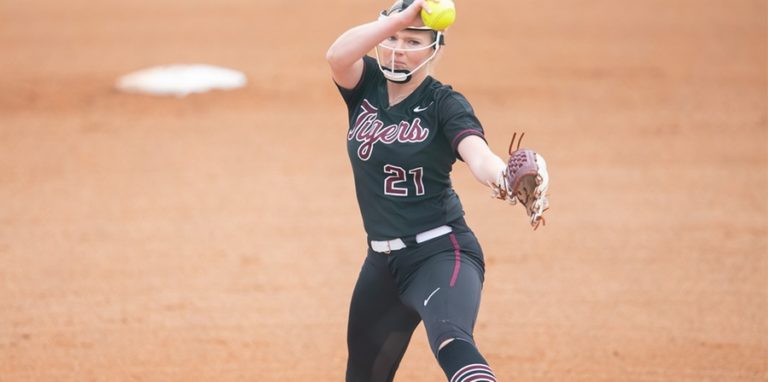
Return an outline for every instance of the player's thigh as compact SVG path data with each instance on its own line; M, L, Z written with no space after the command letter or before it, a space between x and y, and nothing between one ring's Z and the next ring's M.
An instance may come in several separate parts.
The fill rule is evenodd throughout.
M348 346L349 354L347 372L347 381L391 381L407 347L412 335L420 320L417 312L401 302L396 287L387 267L385 255L373 253L368 256L362 268L354 290L350 309L348 327Z
M440 343L451 338L459 338L473 343L473 332L479 308L484 277L484 268L482 264L482 253L478 254L470 244L463 247L458 246L449 250L440 252L418 270L404 295L405 301L419 312L426 328L432 350L436 353Z

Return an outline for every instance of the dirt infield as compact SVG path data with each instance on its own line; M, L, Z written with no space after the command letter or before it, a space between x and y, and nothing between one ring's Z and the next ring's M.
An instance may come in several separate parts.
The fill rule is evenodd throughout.
M364 238L345 150L345 109L330 80L323 53L345 28L374 18L388 3L337 0L305 2L225 0L97 1L8 0L0 8L0 381L343 381L347 303L364 254ZM501 381L768 381L768 151L767 8L765 0L522 1L459 2L457 23L449 32L437 77L463 93L473 102L495 152L503 153L513 132L526 131L526 142L546 155L552 179L548 226L531 233L522 210L493 201L462 164L455 167L455 186L487 255L488 271L476 338ZM242 70L250 79L246 89L173 98L120 94L111 87L118 76L145 67L172 63L207 63ZM442 381L420 327L396 381Z

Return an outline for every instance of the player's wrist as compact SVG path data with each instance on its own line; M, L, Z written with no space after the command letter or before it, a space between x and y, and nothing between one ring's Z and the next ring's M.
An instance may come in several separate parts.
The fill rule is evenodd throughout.
M508 187L506 167L499 159L501 166L497 166L497 169L493 171L493 180L488 181L487 183L491 190L492 199L493 198L501 200L510 201L511 195Z
M492 173L495 179L493 181L495 185L506 188L507 183L506 178L507 180L507 165L498 157L494 156L495 159L493 165L494 169Z

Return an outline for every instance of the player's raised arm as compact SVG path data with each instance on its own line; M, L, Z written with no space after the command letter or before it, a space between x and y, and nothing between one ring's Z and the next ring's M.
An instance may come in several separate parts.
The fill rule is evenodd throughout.
M364 24L351 28L338 37L336 41L331 45L326 54L326 59L329 63L334 81L343 88L353 88L358 82L362 74L363 66L362 58L386 38L409 26L421 23L420 11L424 5L424 0L415 0L407 9L387 17L381 17L376 21Z

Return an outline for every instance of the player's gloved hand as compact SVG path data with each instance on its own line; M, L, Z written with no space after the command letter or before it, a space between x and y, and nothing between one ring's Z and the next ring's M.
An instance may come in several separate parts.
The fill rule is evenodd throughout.
M546 162L542 156L531 149L519 148L520 143L524 134L521 134L516 150L512 151L516 134L514 134L510 146L509 153L510 157L505 168L501 170L496 183L491 185L493 196L498 199L505 200L514 205L520 202L525 208L534 230L542 223L546 224L543 215L549 206L547 195L549 180Z

